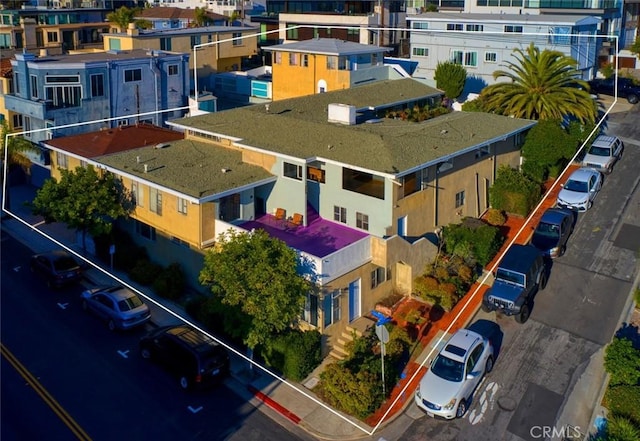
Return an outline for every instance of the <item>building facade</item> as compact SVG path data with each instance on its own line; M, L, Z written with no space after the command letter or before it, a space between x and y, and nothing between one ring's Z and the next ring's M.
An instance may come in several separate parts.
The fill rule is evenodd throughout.
M52 169L90 163L117 174L134 195L138 206L128 227L134 239L146 246L151 257L163 266L179 259L187 269L191 284L196 284L204 253L213 245L221 233L232 230L249 232L259 228L288 244L306 258L317 277L318 291L309 293L303 317L307 327L319 330L327 336L326 352L333 348L345 327L374 309L375 303L394 291L411 293L413 280L437 254L437 245L428 239L436 227L458 221L464 216L477 216L488 207L488 190L500 165L518 166L524 135L536 122L481 113L456 112L421 123L392 118L388 112L421 106L439 106L441 92L413 79L403 79L270 103L269 107L257 105L171 121L185 139L142 143L131 149L93 151L91 156L77 147L88 144L77 139L53 139L46 145L54 151ZM122 127L123 136L132 140L133 127ZM105 131L84 135L92 138L109 136Z
M466 91L478 93L484 86L497 82L493 77L493 71L505 68L507 62L515 62L514 49L525 50L532 41L541 51L546 49L558 51L574 59L583 79L588 80L594 77L598 69L598 54L604 40L597 37L599 20L590 16L488 14L466 13L424 13L409 16L411 59L418 62L418 67L413 76L432 79L438 63L445 61L451 61L464 66L467 71L468 83L473 85Z
M265 47L264 50L272 54L272 86L273 100L277 100L326 92L345 89L372 82L389 79L395 72L384 65L384 54L391 49L328 38L315 38L309 40ZM395 78L399 78L400 74L396 73Z
M36 144L54 137L66 136L107 127L115 127L144 121L161 125L169 119L184 115L184 109L160 113L159 111L184 107L188 104L189 85L188 78L188 55L158 51L131 50L72 55L45 56L39 57L29 53L17 54L11 62L13 71L13 91L4 96L6 111L12 112L15 122L12 128L26 131L25 137ZM142 116L135 116L141 113L149 113Z
M211 75L215 73L240 70L244 59L257 54L257 45L256 28L248 27L224 26L212 26L208 27L160 30L140 30L133 28L128 29L126 33L115 33L104 36L104 50L121 50L146 49L179 52L190 54L189 63L190 79L194 76L194 68L197 76L198 91L209 90L213 87L208 80ZM197 49L194 54L194 48L198 45L204 45ZM192 81L191 90L195 87Z

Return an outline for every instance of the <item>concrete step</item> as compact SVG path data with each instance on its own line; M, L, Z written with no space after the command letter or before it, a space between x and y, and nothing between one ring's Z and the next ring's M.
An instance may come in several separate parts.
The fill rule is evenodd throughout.
M341 348L337 347L334 346L334 347L328 355L338 360L343 360L347 358L349 354Z

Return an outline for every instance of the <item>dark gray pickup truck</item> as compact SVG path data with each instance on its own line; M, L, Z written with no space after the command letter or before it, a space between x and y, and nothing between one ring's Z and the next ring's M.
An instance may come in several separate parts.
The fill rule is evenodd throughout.
M531 308L531 301L539 289L544 289L547 281L547 270L543 254L537 249L530 245L522 245L514 244L509 249L500 262L496 271L493 285L483 296L482 308L485 312L498 311L515 318L518 323L525 323L529 317Z

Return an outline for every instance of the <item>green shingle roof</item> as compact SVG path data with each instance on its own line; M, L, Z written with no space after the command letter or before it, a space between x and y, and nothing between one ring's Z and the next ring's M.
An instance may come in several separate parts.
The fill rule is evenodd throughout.
M185 140L167 142L165 148L144 147L104 156L96 159L98 162L159 185L195 198L202 198L257 182L273 176L261 167L243 163L239 151L215 146L209 143ZM146 163L148 172L143 171Z
M264 105L256 105L172 121L177 125L201 130L218 135L239 138L241 144L301 159L321 158L384 173L397 174L429 162L452 155L462 150L487 143L532 126L536 122L477 112L456 112L419 123L384 118L381 122L360 124L350 126L328 122L328 104L335 103L352 105L359 109L383 106L388 103L404 102L428 96L440 95L439 91L412 79L385 81L346 90L273 102L269 104L268 113Z

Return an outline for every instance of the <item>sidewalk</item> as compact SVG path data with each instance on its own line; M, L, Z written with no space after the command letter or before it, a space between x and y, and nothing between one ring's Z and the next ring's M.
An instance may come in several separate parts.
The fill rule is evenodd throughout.
M311 374L305 385L284 382L259 367L249 368L249 363L238 355L232 356L231 377L226 382L234 391L258 408L266 406L288 420L320 439L365 439L380 440L386 434L404 430L401 426L405 424L400 417L413 400L413 393L426 368L419 366L430 356L437 353L437 347L446 341L447 335L469 325L479 308L483 293L489 286L476 283L471 288L467 296L433 325L422 339L422 351L415 360L406 367L401 379L392 391L390 396L380 409L364 422L334 410L318 399L311 390L318 376ZM37 253L61 247L32 229L35 229L54 238L81 256L84 252L74 232L59 224L43 224L40 218L33 216L23 202L33 200L36 189L30 186L17 186L11 188L12 213L34 228L10 216L2 221L2 229ZM181 323L180 317L193 321L180 306L156 296L152 291L133 282L124 273L118 272L113 273L116 279L112 278L106 268L92 261L85 275L87 286L124 283L138 290L151 300L147 302L152 312L152 326L159 326ZM530 223L522 228L526 219L511 217L504 228L504 233L507 237L505 244L498 254L499 257L516 234L516 243L527 243L538 220L535 216ZM540 210L552 205L561 186L557 185ZM486 269L491 269L494 262L490 262ZM375 429L374 436L367 435ZM394 429L395 419L399 420Z

